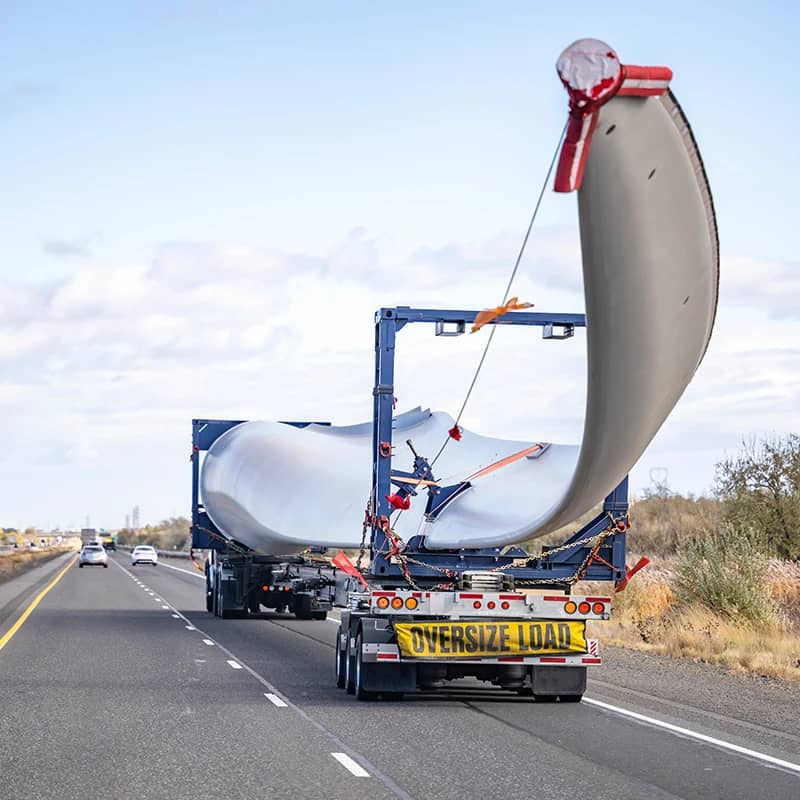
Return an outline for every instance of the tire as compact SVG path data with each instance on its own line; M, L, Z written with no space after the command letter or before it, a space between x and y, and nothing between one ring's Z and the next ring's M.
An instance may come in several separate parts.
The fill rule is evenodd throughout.
M364 690L362 683L363 668L362 667L362 635L359 630L356 640L355 669L354 682L354 693L358 701L370 701L376 699L377 693L370 691Z
M397 702L402 700L404 696L404 692L382 692L381 695L385 701Z
M210 580L208 570L206 570L205 579L205 601L206 611L213 614L214 608L214 603L213 592L210 586Z
M345 687L346 693L351 695L355 694L354 671L355 666L354 661L350 654L350 644L351 640L348 633L348 637L345 652Z
M583 695L579 694L571 694L569 695L560 695L560 702L565 703L581 703Z
M537 703L554 703L557 699L557 695L550 695L534 694L533 697Z
M108 568L108 564L106 563L107 564L103 564L104 569L105 568Z
M335 668L336 686L340 689L344 689L346 685L346 665L347 651L340 648L339 643L341 632L341 627L337 635L337 641L335 651Z
M84 565L83 564L79 564L79 568L83 568Z
M318 620L323 621L327 619L327 611L316 611L311 613L311 618L314 620Z

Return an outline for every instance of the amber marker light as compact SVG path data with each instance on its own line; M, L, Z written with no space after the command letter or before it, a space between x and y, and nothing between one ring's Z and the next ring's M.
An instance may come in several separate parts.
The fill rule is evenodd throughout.
M402 597L394 597L391 601L392 609L401 609L404 605Z
M573 601L567 601L564 606L564 611L569 614L573 614L577 611L578 605Z
M415 597L410 597L406 599L405 604L406 608L410 610L415 610L418 606L418 601Z

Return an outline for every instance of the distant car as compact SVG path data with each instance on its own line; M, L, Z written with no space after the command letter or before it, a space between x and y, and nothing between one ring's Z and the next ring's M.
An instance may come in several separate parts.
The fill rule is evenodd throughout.
M134 548L131 554L131 565L134 566L141 563L148 563L157 566L158 560L158 556L156 550L151 546L142 545Z
M112 551L116 552L116 545L114 541L112 540L108 540L103 542L103 547L108 551Z
M86 545L81 551L79 558L79 567L81 568L86 565L91 565L102 566L108 569L108 555L102 546L97 543L92 545Z

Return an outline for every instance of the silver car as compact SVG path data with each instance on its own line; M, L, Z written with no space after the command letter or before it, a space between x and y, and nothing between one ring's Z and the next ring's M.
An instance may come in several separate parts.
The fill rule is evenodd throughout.
M84 545L79 557L79 567L81 568L87 565L108 567L108 556L104 548L99 544Z

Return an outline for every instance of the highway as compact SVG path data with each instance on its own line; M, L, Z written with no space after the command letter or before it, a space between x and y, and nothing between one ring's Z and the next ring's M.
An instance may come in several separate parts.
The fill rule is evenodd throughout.
M0 587L0 796L4 800L94 798L349 798L443 799L532 797L554 800L584 796L599 800L690 798L800 798L800 687L728 674L715 668L608 648L606 664L593 672L586 698L582 704L541 704L468 681L443 693L411 696L400 702L358 702L333 685L333 646L337 627L331 620L311 622L268 613L246 619L220 620L205 612L202 576L186 561L164 559L160 565L131 568L127 554L116 553L108 568L78 568L67 555Z

